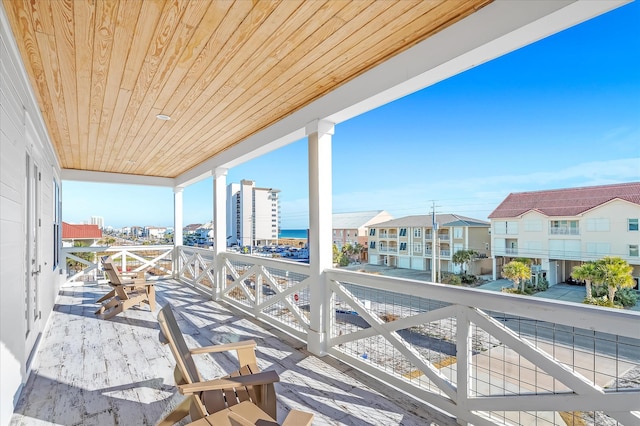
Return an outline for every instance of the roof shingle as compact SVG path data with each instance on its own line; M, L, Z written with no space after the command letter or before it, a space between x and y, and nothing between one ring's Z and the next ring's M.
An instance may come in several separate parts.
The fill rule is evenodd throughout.
M97 225L83 224L85 225L70 224L62 221L62 239L98 239L102 238L102 232Z
M518 217L529 211L536 211L547 216L576 216L596 207L615 199L624 200L636 204L640 204L640 182L573 188L552 190L512 193L487 217L491 219L500 218L511 218Z

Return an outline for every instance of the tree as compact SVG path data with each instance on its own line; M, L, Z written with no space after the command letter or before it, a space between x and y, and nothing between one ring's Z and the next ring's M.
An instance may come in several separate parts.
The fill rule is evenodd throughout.
M514 283L514 288L518 288L520 282L522 282L522 288L521 290L523 294L525 289L524 281L531 276L531 271L529 266L519 261L514 260L504 265L503 270L503 275Z
M577 280L581 280L585 281L586 299L591 300L592 296L591 283L600 283L602 279L602 275L601 270L595 262L587 262L583 264L574 267L572 271L572 277Z
M597 265L602 275L602 283L606 285L608 289L608 295L609 301L613 304L615 295L618 289L623 288L632 288L635 284L632 274L633 268L628 262L619 257L611 257L607 256L597 261Z
M468 264L477 254L477 252L473 250L459 250L453 254L452 259L452 263L463 266L463 273L466 274L468 268Z

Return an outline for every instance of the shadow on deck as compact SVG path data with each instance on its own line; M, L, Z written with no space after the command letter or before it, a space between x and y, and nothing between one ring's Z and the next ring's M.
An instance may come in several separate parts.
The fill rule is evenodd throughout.
M176 394L173 377L174 360L168 347L161 345L158 338L159 328L155 316L146 307L131 309L107 321L99 319L94 315L97 299L109 290L106 286L87 285L61 288L55 309L44 334L28 380L22 391L10 425L56 424L61 425L154 425L181 397ZM230 309L225 305L208 300L195 290L174 281L162 281L157 284L158 309L166 303L172 303L181 329L189 346L202 346L248 339L256 339L259 365L263 370L272 369L277 370L281 380L276 386L278 401L278 420L282 421L290 409L299 409L315 413L314 425L456 425L455 420L436 411L330 357L318 358L306 351L304 343ZM214 378L236 369L236 360L230 355L216 353L216 357L201 355L194 357L204 378Z

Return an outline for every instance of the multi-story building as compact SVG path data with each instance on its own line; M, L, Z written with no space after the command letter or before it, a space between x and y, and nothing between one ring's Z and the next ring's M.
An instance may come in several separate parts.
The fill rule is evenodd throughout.
M486 274L490 272L490 247L489 222L452 214L437 214L435 218L436 228L434 232L434 219L432 215L417 215L400 218L368 226L368 248L370 264L386 265L401 268L421 270L433 270L433 259L440 266L436 269L440 271L459 272L460 265L453 264L451 260L454 253L460 250L473 250L478 253L477 260L469 264L469 272L476 274Z
M250 180L243 180L238 184L233 182L227 186L227 245L237 244L243 246L267 245L277 243L280 226L280 212L278 194L281 190L270 188L260 188L255 186L255 182Z
M640 277L640 259L639 255L640 237L639 225L640 215L640 182L630 183L529 192L512 193L490 214L492 247L494 258L494 275L499 275L503 265L514 258L530 258L540 272L545 273L550 284L557 284L569 278L573 267L585 261L595 260L607 256L619 256L634 266L634 277Z
M347 244L355 245L357 243L367 248L368 242L367 227L379 223L394 219L389 213L383 210L377 210L375 211L370 211L343 213L334 213L332 217L333 237L333 243L340 249Z
M104 227L104 218L99 216L91 216L90 223L90 224L99 226L97 227L102 230Z

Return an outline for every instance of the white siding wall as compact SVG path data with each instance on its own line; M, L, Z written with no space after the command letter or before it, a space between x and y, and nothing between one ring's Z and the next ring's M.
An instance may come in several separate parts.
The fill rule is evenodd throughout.
M60 170L49 141L20 59L12 36L4 9L0 2L0 360L0 370L2 378L0 382L0 425L8 424L21 388L29 375L27 361L34 347L25 338L27 328L25 318L25 258L26 254L25 217L26 204L25 200L26 160L27 153L34 159L41 173L41 196L39 202L42 223L40 230L39 262L42 270L39 279L38 309L41 313L41 319L34 324L33 337L42 332L47 320L51 314L60 283L59 269L53 269L53 179L59 177ZM29 119L34 125L27 131Z

